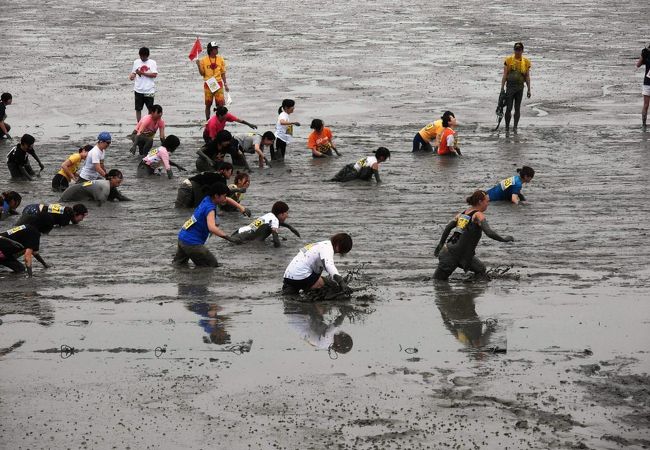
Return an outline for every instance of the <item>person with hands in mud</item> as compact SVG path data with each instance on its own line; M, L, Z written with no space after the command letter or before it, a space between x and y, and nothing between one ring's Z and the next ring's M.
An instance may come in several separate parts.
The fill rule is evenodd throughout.
M330 181L341 182L345 182L357 179L368 181L374 176L377 183L381 182L379 174L379 165L390 158L390 151L384 147L380 147L374 152L374 156L368 156L359 160L355 163L351 163L343 167Z
M520 169L517 169L517 175L504 179L498 184L487 191L490 201L510 201L516 205L526 200L524 196L521 192L524 183L530 183L535 174L535 170L528 166L524 166Z
M442 118L442 123L443 129L437 138L438 145L437 152L438 155L458 156L462 156L458 142L458 137L455 129L457 126L457 118L452 114L447 116L443 115Z
M137 176L142 177L157 175L159 175L161 170L164 168L169 179L173 178L172 165L182 171L186 170L179 165L170 160L170 155L180 146L180 141L178 137L174 135L169 135L163 140L162 145L149 151L149 152L140 162L137 169Z
M459 267L466 271L471 271L480 276L486 276L486 267L475 255L475 251L483 232L492 239L503 242L513 242L514 238L510 236L502 237L491 229L484 214L488 207L490 199L485 191L477 190L465 200L471 206L448 223L433 254L440 260L434 274L434 280L447 280L452 273Z
M341 155L336 148L333 141L333 136L330 128L324 126L324 122L320 119L313 119L310 128L314 130L308 137L307 147L311 150L313 158L320 158L333 156L333 151L337 156L341 156Z
M203 137L206 144L215 139L220 131L224 130L227 122L234 122L246 125L253 129L257 129L256 125L239 118L229 112L225 106L218 106L215 110L215 115L208 120L204 128Z
M217 259L205 245L211 234L222 238L230 242L240 244L240 240L229 236L219 228L219 219L217 215L217 206L225 204L227 197L230 192L226 185L218 183L209 187L206 195L188 220L184 223L179 232L177 250L173 260L173 265L185 265L191 259L196 266L213 267L219 267Z
M22 196L18 192L14 191L7 191L0 194L0 221L7 217L11 215L18 215L17 209L20 205L22 200Z
M107 174L105 179L100 179L73 184L68 187L63 193L60 199L63 202L93 200L97 202L100 207L103 202L116 200L121 201L131 201L131 199L120 193L117 187L121 185L123 180L123 173L117 169L111 169Z
M37 228L31 225L21 225L12 228L4 232L0 233L0 265L8 267L15 273L21 273L26 270L29 277L31 278L33 274L32 269L32 258L36 258L45 268L49 267L42 257L39 253L40 239L41 234ZM24 258L24 264L17 260L22 254Z
M7 165L12 179L32 181L36 177L40 177L40 172L45 168L35 152L33 146L35 142L35 138L28 134L24 134L21 138L20 143L11 149L7 156ZM34 171L29 162L29 158L30 154L40 166L40 170L38 174Z
M232 235L242 241L252 241L254 240L263 241L271 235L275 248L280 247L281 244L278 232L280 226L288 228L294 234L300 238L299 232L285 221L289 215L289 207L285 202L279 201L274 203L271 212L259 217L249 225L239 228L237 232Z
M77 152L70 155L61 165L61 169L54 176L52 180L52 189L55 191L62 192L69 187L70 182L76 182L79 177L79 168L85 161L90 151L94 147L91 145L86 145L79 148Z
M197 171L201 172L214 171L218 171L223 163L224 155L232 153L232 142L233 138L231 133L226 130L222 130L217 133L216 137L197 151L198 158L195 163Z
M301 290L320 289L325 286L325 281L321 276L324 269L340 287L342 291L348 293L350 290L344 279L339 273L334 263L334 254L346 254L352 249L352 237L346 233L339 233L334 235L328 240L306 245L298 253L292 260L285 270L282 291L286 294L298 294Z

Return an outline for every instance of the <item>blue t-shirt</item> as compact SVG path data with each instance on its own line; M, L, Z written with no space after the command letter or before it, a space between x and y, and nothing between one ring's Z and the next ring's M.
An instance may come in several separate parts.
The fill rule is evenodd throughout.
M511 200L511 195L520 193L522 186L522 181L519 175L514 175L514 176L507 178L503 180L498 184L487 191L490 201L494 201Z
M215 211L215 220L216 224L219 224L219 220L216 214L217 207L211 200L210 196L205 196L192 215L183 225L178 235L179 240L183 243L189 245L204 245L210 234L210 233L207 223L207 216L211 211Z

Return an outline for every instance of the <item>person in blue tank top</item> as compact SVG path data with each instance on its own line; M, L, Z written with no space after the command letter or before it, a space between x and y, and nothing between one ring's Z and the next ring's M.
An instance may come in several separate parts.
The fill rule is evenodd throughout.
M520 169L516 169L518 174L503 180L498 184L487 191L490 201L510 201L515 204L517 204L521 201L525 201L525 198L521 192L523 184L530 182L534 176L535 170L528 166L524 166Z
M217 183L209 187L206 195L195 210L190 218L184 223L179 232L177 250L172 263L178 265L185 265L191 259L196 266L218 267L219 263L216 258L205 245L210 235L213 234L231 242L240 243L236 238L232 238L218 227L219 221L216 213L218 205L225 204L230 191L225 184Z

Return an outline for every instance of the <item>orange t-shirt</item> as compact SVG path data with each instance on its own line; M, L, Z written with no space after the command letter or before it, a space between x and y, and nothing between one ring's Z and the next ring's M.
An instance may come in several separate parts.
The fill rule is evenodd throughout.
M440 155L443 155L451 153L451 149L448 143L448 137L453 136L455 145L456 133L452 128L445 128L442 132L440 137L440 141L437 153Z
M309 148L321 152L321 148L324 151L330 150L332 146L331 142L333 138L331 130L324 126L320 133L314 130L309 136L307 146Z

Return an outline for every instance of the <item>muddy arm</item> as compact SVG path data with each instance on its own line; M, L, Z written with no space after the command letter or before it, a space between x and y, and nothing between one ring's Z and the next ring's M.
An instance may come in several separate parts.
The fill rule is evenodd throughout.
M438 256L438 255L447 239L449 235L456 225L456 220L451 220L447 225L444 230L439 242L434 252L434 256Z
M498 233L491 229L490 225L488 224L487 219L483 219L479 224L486 235L495 240L502 242L511 242L515 239L511 236L501 237Z
M282 223L279 225L285 227L288 229L295 235L298 237L301 237L298 231L291 225L287 223Z

